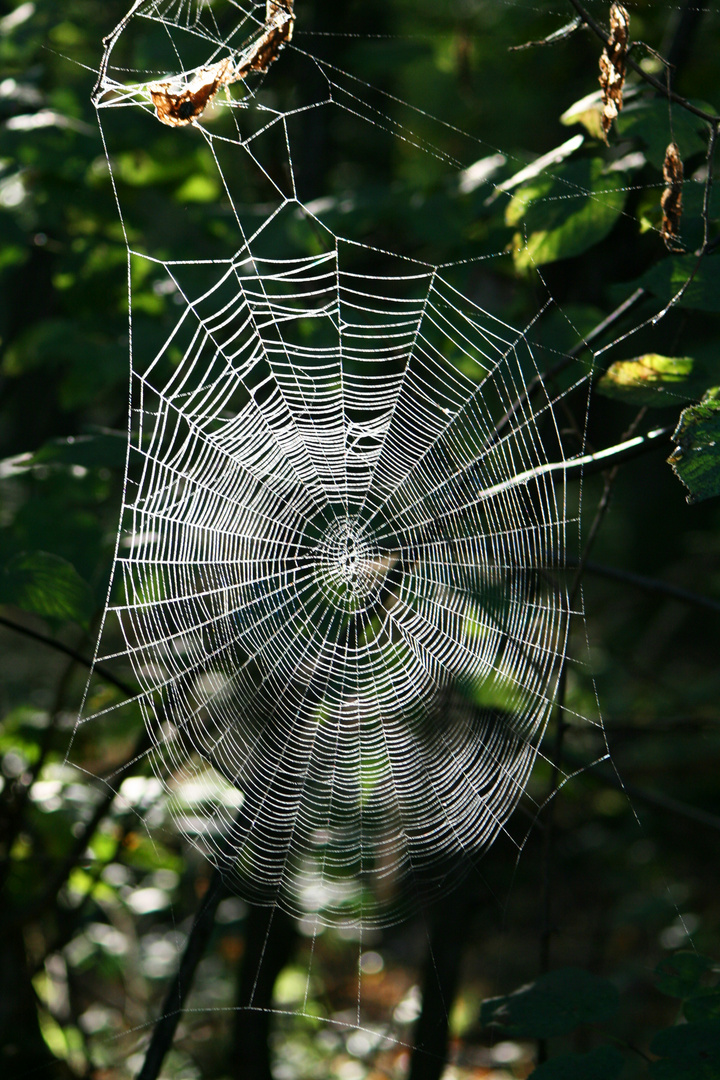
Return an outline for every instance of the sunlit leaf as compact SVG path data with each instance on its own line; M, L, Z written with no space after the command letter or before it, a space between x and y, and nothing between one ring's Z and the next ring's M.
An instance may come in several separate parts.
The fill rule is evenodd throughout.
M661 407L691 400L702 390L696 386L697 380L692 377L697 367L692 357L670 357L649 353L630 360L616 361L598 381L597 388L604 396L617 399L633 405L655 407Z
M700 403L686 408L681 414L679 423L673 437L675 448L668 459L676 474L689 490L688 502L694 503L720 494L720 388L716 387L707 391Z
M196 174L185 179L181 185L175 193L175 198L179 203L196 202L204 203L209 202L217 202L221 194L219 183L214 178L201 174Z
M584 139L583 135L576 135L559 146L540 156L497 186L497 192L507 192L526 184L544 174L550 167L559 165L583 145Z
M624 207L626 192L618 174L606 172L604 162L598 158L568 161L551 176L544 174L519 188L506 210L506 224L522 226L522 231L516 233L514 241L514 258L517 269L522 272L534 266L579 255L606 237L613 227Z
M571 126L575 124L581 124L593 138L603 139L602 114L603 110L601 90L597 90L586 95L571 105L560 117L560 122L566 126ZM626 88L624 95L626 104L636 92L634 88Z

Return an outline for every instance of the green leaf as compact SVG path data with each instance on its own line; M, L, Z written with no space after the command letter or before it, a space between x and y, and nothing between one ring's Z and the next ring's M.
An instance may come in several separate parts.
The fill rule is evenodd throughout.
M89 364L93 358L93 346L81 327L69 319L45 319L34 324L14 341L6 352L3 365L6 374L13 377L41 368L54 367L66 360L74 357L79 349L82 361Z
M696 398L706 382L697 387L697 378L691 378L698 368L692 357L669 357L651 353L629 360L615 361L597 383L597 390L605 396L639 406L662 407Z
M662 170L667 146L672 141L676 141L683 161L707 150L707 126L701 119L682 109L673 109L672 130L670 129L667 102L655 97L634 100L628 103L616 120L618 135L623 138L636 138L643 144L648 159L657 169Z
M581 1023L607 1020L618 1008L618 991L612 983L581 969L569 967L555 970L539 977L535 982L516 991L510 995L486 1000L481 1007L480 1024L500 1027L504 1035L513 1038L544 1038L569 1033Z
M537 1067L527 1080L616 1080L622 1070L624 1063L623 1055L615 1048L610 1046L601 1046L587 1053L564 1054L553 1058Z
M687 501L691 504L720 494L720 386L708 390L699 404L690 406L682 412L673 440L677 445L667 460L679 478L689 490Z
M680 952L662 960L655 969L656 983L657 989L664 994L677 998L687 998L700 988L703 977L713 964L710 960L698 954L690 952Z
M581 124L591 136L599 140L604 139L602 123L602 116L603 106L599 89L587 95L572 104L560 117L560 122L566 126Z
M681 1024L661 1031L654 1037L650 1045L651 1052L662 1058L650 1065L649 1070L652 1080L717 1080L720 1075L720 1021L709 1021L705 1023Z
M496 186L496 193L507 192L533 181L539 176L547 174L549 169L553 166L557 166L575 153L584 143L584 136L578 134L555 148L536 158ZM493 195L491 201L495 200Z
M216 203L221 195L220 183L213 177L198 173L185 179L181 185L175 193L175 199L181 203L195 202L204 203L211 202Z
M663 302L667 303L677 295L693 274L692 278L677 302L679 306L703 311L720 312L720 259L716 257L705 257L698 267L698 257L693 255L678 257L668 257L648 270L636 283L651 292Z
M25 466L48 464L78 465L89 468L98 467L122 468L126 460L127 437L125 433L102 428L97 433L48 441L24 462Z
M116 384L126 376L127 350L102 329L88 324L79 318L75 320L67 319L46 319L35 323L16 338L4 354L3 367L4 373L13 378L39 371L45 376L51 370L61 370L60 403L64 408L71 409L81 407L97 398L98 393Z
M685 1001L683 1008L683 1012L687 1021L698 1023L713 1020L720 1020L720 989L711 989L694 994Z
M619 217L625 204L626 192L617 174L605 172L604 162L599 158L566 161L553 175L543 174L520 187L506 209L506 224L523 226L514 239L514 260L518 271L525 271L533 266L579 255L606 237Z
M70 562L60 557L46 552L40 551L20 554L11 560L0 577L0 602L11 603L25 610L54 621L74 621L86 627L92 608L90 590Z

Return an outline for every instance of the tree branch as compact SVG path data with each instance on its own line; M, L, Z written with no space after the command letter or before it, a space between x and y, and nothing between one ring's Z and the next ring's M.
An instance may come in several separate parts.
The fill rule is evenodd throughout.
M595 781L607 787L613 788L624 793L631 799L636 799L645 803L659 808L717 831L720 830L720 816L659 792L650 790L621 780L616 774L601 773L590 769L586 772ZM571 755L567 755L567 759L570 764L580 765Z
M556 364L546 372L537 374L528 384L526 388L517 398L495 427L494 435L497 440L524 404L543 386L569 367L586 349L590 349L593 343L640 303L648 294L644 288L640 287L599 323Z
M137 690L114 675L102 665L97 664L71 647L49 636L18 623L4 616L0 616L0 625L14 632L28 637L69 657L82 666L96 673L103 679L116 687L132 698L137 694Z
M647 83L662 95L708 123L717 126L720 122L720 116L709 113L693 104L685 98L671 89L665 84L644 70L641 65L628 53L626 64ZM610 40L607 33L578 0L568 0L586 24L606 46L610 48Z
M163 1002L161 1014L155 1026L143 1065L136 1080L157 1080L166 1055L171 1047L187 996L192 986L197 968L204 954L212 933L217 909L225 893L222 871L217 867L213 874L207 891L195 917L177 972Z
M631 585L655 595L668 597L696 607L701 607L720 614L720 602L713 599L670 584L665 582L632 572L596 563L588 560L584 565L585 570L596 575Z

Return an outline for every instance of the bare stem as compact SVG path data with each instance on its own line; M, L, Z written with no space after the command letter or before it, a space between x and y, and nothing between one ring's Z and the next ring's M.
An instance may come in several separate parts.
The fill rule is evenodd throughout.
M180 963L178 971L166 995L160 1016L155 1026L145 1059L137 1080L157 1080L167 1053L171 1047L187 996L192 986L197 968L204 954L213 930L216 911L225 891L221 869L215 869L207 891L195 917Z
M113 674L105 667L97 664L71 647L56 639L14 621L4 616L0 616L0 625L14 632L28 637L48 647L64 654L86 669L93 671L105 681L113 685L129 696L134 697L138 691Z
M583 564L586 572L634 586L654 595L667 597L697 607L701 607L720 614L720 601L677 587L665 582L632 572L596 563L592 561L587 561Z
M565 356L546 372L539 373L528 383L527 387L517 398L495 427L494 435L497 440L525 403L529 401L538 390L565 370L586 350L591 349L593 343L640 303L648 294L644 288L640 287L592 329L585 337L569 350Z

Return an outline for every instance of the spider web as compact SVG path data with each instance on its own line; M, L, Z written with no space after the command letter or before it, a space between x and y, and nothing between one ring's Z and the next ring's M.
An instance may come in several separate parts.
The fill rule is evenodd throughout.
M359 82L316 60L327 91L312 105L284 112L259 100L258 91L296 46L288 46L271 70L224 90L186 133L212 153L232 221L217 259L143 246L127 228L131 313L136 281L153 274L158 292L174 297L178 313L164 342L151 348L135 333L132 345L129 457L113 582L95 661L127 660L140 688L136 699L84 710L78 725L123 725L123 712L140 706L148 737L147 760L162 786L178 830L230 879L241 897L321 921L383 926L452 888L507 826L526 784L550 715L566 653L570 605L562 571L577 542L578 509L568 495L564 469L569 457L559 419L565 395L587 383L587 366L555 397L541 382L530 334L497 318L464 290L463 268L434 266L377 248L331 227L320 203L304 194L294 168L295 124L307 109L341 109L427 154L448 158L440 148L365 102ZM139 0L108 43L95 95L112 171L114 142L130 109L156 126L151 89L170 77L179 92L228 55L236 64L265 24L265 5ZM113 52L124 34L147 34L154 67L139 74L114 67ZM262 221L253 220L233 184L252 169L268 199ZM267 167L266 146L286 146L287 170L280 178ZM213 112L231 123L213 131ZM312 237L313 254L292 239Z

